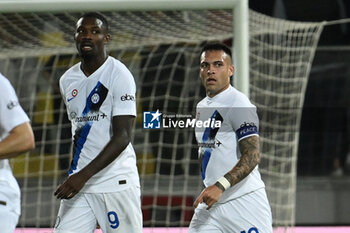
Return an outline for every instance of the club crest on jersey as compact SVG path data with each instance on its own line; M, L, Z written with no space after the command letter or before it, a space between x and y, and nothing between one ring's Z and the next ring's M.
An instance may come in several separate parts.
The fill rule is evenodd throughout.
M99 94L98 93L94 93L91 97L91 101L93 104L97 104L99 102L100 98Z

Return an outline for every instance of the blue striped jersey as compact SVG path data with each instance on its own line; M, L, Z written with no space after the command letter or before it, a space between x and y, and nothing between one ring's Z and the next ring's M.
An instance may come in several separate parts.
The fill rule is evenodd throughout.
M120 115L131 115L136 116L136 98L135 100L136 86L133 76L124 64L112 57L108 57L104 64L88 77L83 72L80 67L81 63L79 63L70 68L60 79L60 90L66 105L68 115L72 126L73 148L72 162L68 173L73 174L79 171L93 160L102 150L109 141L112 135L112 117ZM101 171L93 176L86 184L81 192L113 192L127 187L129 185L118 185L118 180L127 180L129 184L135 184L139 185L139 178L136 163L135 151L130 143L120 155L117 159Z
M238 146L239 141L254 135L258 136L259 122L255 107L244 94L240 92L230 85L230 87L211 98L207 96L197 104L196 116L196 120L210 123L196 124L204 127L196 127L195 132L199 148L198 152L201 165L201 173L203 182L206 187L215 184L218 179L223 176L235 166L241 156ZM228 200L233 199L250 192L256 190L265 186L260 176L257 166L247 177L240 182L224 192L219 202L224 202Z

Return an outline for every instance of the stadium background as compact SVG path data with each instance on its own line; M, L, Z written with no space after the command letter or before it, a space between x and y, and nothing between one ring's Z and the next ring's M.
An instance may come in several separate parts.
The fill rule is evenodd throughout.
M305 98L300 133L298 160L297 196L296 211L296 225L350 225L350 204L349 200L350 194L350 85L350 66L349 62L350 50L350 24L346 23L325 27L321 35L312 66ZM249 0L250 8L271 16L297 21L317 22L326 20L331 21L350 17L350 2L346 0L322 0L318 1L306 0L268 0L264 1Z

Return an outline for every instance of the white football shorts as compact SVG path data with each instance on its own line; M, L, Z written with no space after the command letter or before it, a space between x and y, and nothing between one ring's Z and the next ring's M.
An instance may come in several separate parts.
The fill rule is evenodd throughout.
M19 219L19 215L13 211L7 206L3 204L0 204L0 220L1 232L4 233L12 233L14 232L17 225Z
M202 202L195 210L194 216L191 221L188 233L263 233L272 233L272 218L271 211L266 194L265 189L262 188L222 204L213 205L211 209L207 210L206 211L207 205Z
M133 233L142 233L142 220L140 188L135 186L134 186L118 192L104 193L79 193L71 199L67 200L67 199L62 200L56 221L54 232L57 233L93 233L98 223L104 233L120 233L124 232Z
M9 178L9 181L0 180L0 233L13 233L17 225L19 219L20 213L20 192L17 183L14 179Z

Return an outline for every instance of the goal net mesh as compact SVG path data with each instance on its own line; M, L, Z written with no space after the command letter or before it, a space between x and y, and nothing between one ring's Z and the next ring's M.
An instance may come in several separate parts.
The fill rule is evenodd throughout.
M206 95L199 79L199 52L204 42L211 41L223 41L230 45L233 38L232 10L191 11L103 12L110 24L112 39L108 46L110 54L125 63L134 75L137 86L137 102L138 116L135 124L133 142L137 156L142 188L142 203L144 226L188 226L193 213L193 201L202 189L199 164L197 160L197 148L193 130L176 128L153 130L143 129L143 112L158 110L163 113L194 114L196 103ZM70 163L71 149L70 124L67 119L65 108L58 90L58 80L65 70L79 61L74 46L73 36L76 21L82 13L8 13L0 14L0 72L10 79L20 99L21 104L31 119L36 141L36 149L11 160L14 173L21 187L22 195L22 212L19 227L50 227L54 225L59 203L53 195L54 190L65 177ZM306 85L311 64L320 33L323 29L323 24L292 22L268 17L250 10L249 14L250 48L250 98L258 108L258 113L261 120L260 127L262 158L260 169L265 182L273 214L274 226L293 226L295 217L296 167L299 123Z

